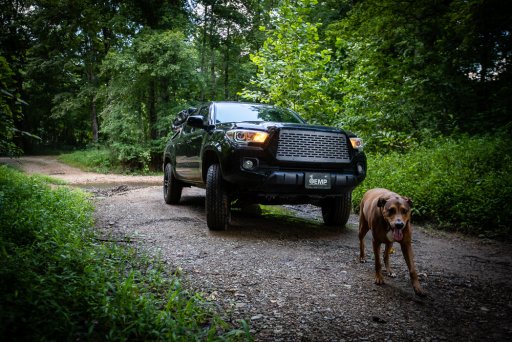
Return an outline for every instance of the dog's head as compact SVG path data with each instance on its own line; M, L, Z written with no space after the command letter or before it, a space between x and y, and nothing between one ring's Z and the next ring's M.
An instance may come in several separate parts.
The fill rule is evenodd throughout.
M393 196L391 197L383 197L379 198L377 205L381 210L383 217L387 221L388 225L393 232L393 237L395 241L401 241L403 238L403 229L407 227L411 217L412 200L406 197L398 196Z

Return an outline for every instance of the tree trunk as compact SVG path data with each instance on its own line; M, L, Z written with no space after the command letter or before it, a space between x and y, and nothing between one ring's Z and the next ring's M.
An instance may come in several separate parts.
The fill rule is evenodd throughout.
M224 62L225 66L224 75L224 96L226 100L228 100L230 95L229 90L229 64L230 44L230 25L228 25L227 30L227 34L226 45Z
M99 131L97 112L95 95L91 95L91 102L90 113L91 123L92 139L93 143L97 143L99 138L98 130ZM97 78L95 74L95 68L93 58L89 58L89 63L86 63L85 67L88 75L88 79L89 85L97 89Z
M201 63L200 67L201 71L201 75L206 76L207 67L206 66L206 54L207 34L207 30L208 10L208 6L205 6L204 10L203 25L203 33L201 51ZM200 97L201 101L205 101L205 89L204 85L201 89Z
M213 35L215 22L214 17L214 3L212 3L211 11L210 30L210 45L211 53L210 76L210 85L211 89L210 100L215 100L216 96L216 85L215 66L216 68L215 62L216 64L215 57L215 45L213 39Z
M153 140L157 139L157 133L156 123L157 119L156 108L155 100L156 102L155 89L155 82L154 80L150 80L149 84L148 95L148 114L150 133L150 139Z
M98 138L99 140L98 133L99 128L98 126L97 111L96 104L96 100L93 96L91 106L91 113L92 135L93 143L98 143Z

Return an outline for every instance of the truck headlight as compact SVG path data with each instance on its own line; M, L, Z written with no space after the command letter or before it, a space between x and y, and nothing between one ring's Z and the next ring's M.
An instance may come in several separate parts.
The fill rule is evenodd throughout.
M357 150L360 151L364 150L363 149L363 140L360 138L355 137L351 137L350 139L352 147Z
M251 143L249 142L258 143L264 143L268 137L268 133L259 131L243 130L231 130L226 133L228 138L237 143Z

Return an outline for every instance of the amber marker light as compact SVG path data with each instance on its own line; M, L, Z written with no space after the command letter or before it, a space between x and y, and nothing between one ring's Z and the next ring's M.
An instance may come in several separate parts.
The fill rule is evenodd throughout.
M359 150L357 151L362 151L363 149L363 140L361 138L351 137L350 139L352 147L355 149Z
M268 136L268 133L262 132L258 132L254 134L252 141L258 143L264 143L266 140Z

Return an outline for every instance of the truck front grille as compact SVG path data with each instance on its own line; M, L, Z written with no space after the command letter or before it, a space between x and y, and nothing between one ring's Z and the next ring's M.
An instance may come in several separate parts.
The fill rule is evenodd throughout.
M284 129L280 131L276 158L281 161L327 162L334 163L349 162L350 158L347 143L347 139L345 135L341 133L320 132L314 131L288 130Z

